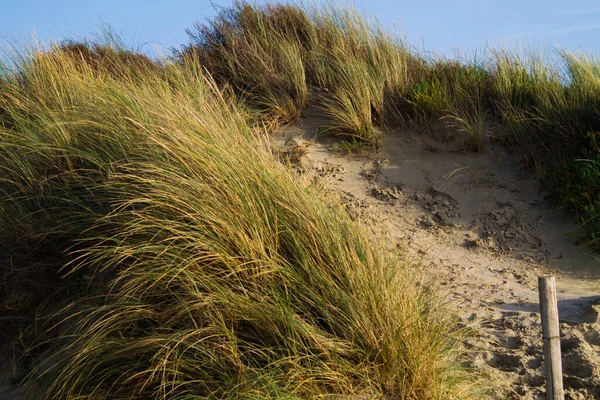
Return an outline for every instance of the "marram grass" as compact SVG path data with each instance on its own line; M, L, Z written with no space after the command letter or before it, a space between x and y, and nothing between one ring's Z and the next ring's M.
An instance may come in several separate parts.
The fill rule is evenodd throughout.
M190 43L171 59L158 62L115 46L67 42L50 50L22 51L0 74L0 239L1 339L36 354L45 349L47 360L30 377L29 398L374 398L439 399L472 397L471 378L457 367L454 322L432 288L418 280L409 264L350 220L343 209L318 188L302 183L272 157L261 141L264 133L299 118L310 100L326 115L325 131L375 145L387 123L422 127L440 120L468 133L467 149L479 150L492 139L499 139L515 151L541 177L553 199L575 211L591 244L599 244L600 186L598 178L600 116L598 110L600 68L596 59L564 52L553 63L538 54L498 50L485 59L455 61L418 55L381 27L348 10L239 3L190 33Z
M11 287L7 297L23 295L34 287L37 294L12 303L12 322L34 310L58 338L49 341L48 361L30 376L26 398L94 399L99 398L179 399L210 398L361 398L444 399L469 397L469 376L456 367L454 322L434 290L414 277L410 267L352 221L342 207L317 188L300 183L263 146L246 121L246 112L221 91L200 65L190 62L157 66L136 65L134 74L116 74L57 49L31 52L10 71L4 71L2 104L10 128L0 131L0 242L5 256L0 260L4 287Z
M309 86L315 86L327 90L318 96L318 103L324 115L331 118L324 131L337 135L344 135L376 145L380 139L373 129L375 123L381 125L402 119L394 106L384 100L397 97L409 86L408 64L418 65L421 61L412 56L401 40L393 36L376 23L370 23L355 11L328 6L315 7L275 4L260 6L237 1L232 7L222 10L216 18L207 24L198 24L188 32L190 43L179 52L179 62L193 61L205 66L220 85L231 85L238 96L248 99L249 104L265 112L269 127L296 121L307 104Z

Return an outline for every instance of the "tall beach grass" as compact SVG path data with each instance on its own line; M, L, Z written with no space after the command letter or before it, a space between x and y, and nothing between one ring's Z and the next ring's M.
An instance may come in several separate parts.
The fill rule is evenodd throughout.
M113 73L131 68L130 57L112 57L109 62L85 62L74 52L82 49L73 45L23 54L11 70L3 70L2 108L11 127L0 130L0 229L3 326L38 327L35 335L21 337L33 349L47 349L47 360L30 376L28 398L298 398L367 396L371 398L435 399L468 398L468 379L456 366L453 320L434 289L415 278L408 265L350 220L344 209L317 187L303 185L266 150L247 121L247 112L205 72L205 66L194 62L152 64L134 63L134 73ZM43 337L42 331L58 334L57 338Z
M399 115L392 112L395 108L385 102L385 98L399 98L398 94L409 84L408 63L419 64L400 39L394 37L379 25L370 23L355 11L328 6L314 7L275 4L262 6L239 2L222 12L207 24L198 24L188 32L190 43L179 52L180 61L193 60L206 67L221 86L230 85L240 97L250 99L250 105L264 105L272 111L270 119L287 123L297 119L307 104L307 89L316 87L325 90L318 93L317 105L330 120L325 131L340 135L345 135L375 144L381 139L374 133L373 124L383 124ZM289 106L280 107L281 101Z

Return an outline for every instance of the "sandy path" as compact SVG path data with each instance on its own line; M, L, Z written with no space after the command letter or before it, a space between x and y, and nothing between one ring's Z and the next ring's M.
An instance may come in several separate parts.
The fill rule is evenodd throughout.
M332 150L334 140L314 139L319 120L305 119L298 124L284 129L281 140L289 146L300 146L306 153L297 166L299 173L324 179L331 189L338 193L354 217L384 230L389 238L403 247L408 255L421 258L425 269L448 291L450 301L466 327L472 328L474 335L465 342L470 355L466 365L480 371L491 388L489 398L544 399L544 386L537 286L537 275L556 274L561 322L564 380L568 399L600 399L600 326L598 320L600 309L600 257L584 246L574 244L568 233L577 229L569 216L562 216L547 203L538 183L523 172L517 160L496 146L480 154L463 152L459 140L407 132L391 132L385 135L381 152L362 156L344 155Z

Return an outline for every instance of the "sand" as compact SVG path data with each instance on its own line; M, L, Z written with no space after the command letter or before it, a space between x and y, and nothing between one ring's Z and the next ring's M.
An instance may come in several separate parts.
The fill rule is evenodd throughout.
M298 174L321 181L342 199L351 215L377 232L382 229L390 243L401 248L407 256L419 260L425 274L440 284L440 296L447 295L450 308L459 315L462 325L472 334L463 341L467 354L464 365L479 373L489 390L481 397L493 399L545 399L541 332L537 280L539 275L555 275L557 283L566 399L599 399L600 392L600 255L575 242L576 226L571 215L564 215L550 205L538 181L529 176L517 159L500 146L491 144L481 153L465 152L461 135L437 129L432 132L398 131L386 132L380 151L361 155L343 154L336 149L339 139L317 136L321 120L310 115L297 124L282 130L278 143L304 156L296 158L295 168Z

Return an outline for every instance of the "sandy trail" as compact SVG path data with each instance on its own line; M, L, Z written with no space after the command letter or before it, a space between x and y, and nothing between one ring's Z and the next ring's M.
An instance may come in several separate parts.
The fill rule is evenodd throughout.
M298 172L326 180L326 184L341 197L351 215L369 225L383 228L388 238L404 248L407 254L422 259L425 270L447 290L453 307L466 327L472 328L474 335L465 342L470 355L466 365L481 372L491 388L489 398L539 399L545 396L543 373L537 280L538 275L551 274L556 275L561 325L564 379L568 399L600 399L600 325L598 319L600 308L600 256L584 246L573 243L574 237L568 234L577 230L570 216L560 215L545 199L539 183L524 172L517 159L498 146L489 146L484 153L465 153L460 139L442 133L427 135L410 132L388 132L378 153L360 156L341 154L332 147L337 140L314 137L320 120L306 117L299 124L283 129L280 139L286 146L303 148L306 152L297 165Z

